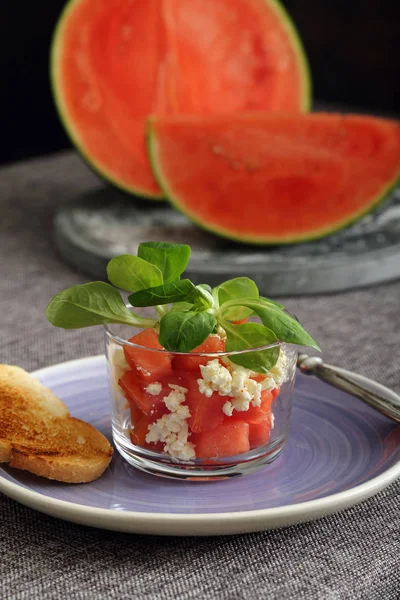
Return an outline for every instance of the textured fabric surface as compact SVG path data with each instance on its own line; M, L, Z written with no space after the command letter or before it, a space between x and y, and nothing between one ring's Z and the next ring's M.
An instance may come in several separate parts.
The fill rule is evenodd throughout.
M39 514L0 495L0 599L108 598L169 599L203 598L240 599L266 598L271 599L400 599L400 486L397 482L375 497L351 509L315 522L271 532L220 538L167 538L126 535L92 529L64 522ZM73 271L59 259L52 243L52 219L55 209L78 193L98 187L99 183L74 154L66 153L0 170L0 361L18 365L30 370L78 357L102 353L102 332L97 330L65 332L51 327L45 320L44 313L47 302L60 289L89 280L86 276ZM284 300L320 343L327 361L352 369L377 380L400 392L400 286L399 282L338 295Z

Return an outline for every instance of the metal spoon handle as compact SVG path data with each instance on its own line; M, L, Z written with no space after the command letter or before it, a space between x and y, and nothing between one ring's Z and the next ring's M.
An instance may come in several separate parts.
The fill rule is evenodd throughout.
M300 354L298 357L297 365L302 372L309 375L314 375L323 381L333 386L361 399L369 405L396 422L400 423L400 397L395 393L383 386L374 382L374 388L379 391L379 394L365 387L366 378L337 367L325 364L321 358L304 354Z

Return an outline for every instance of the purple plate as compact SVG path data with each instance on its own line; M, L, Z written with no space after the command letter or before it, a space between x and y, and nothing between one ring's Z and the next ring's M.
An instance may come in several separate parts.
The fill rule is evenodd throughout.
M316 518L352 505L380 491L400 475L400 428L360 401L317 380L298 373L297 377L291 430L288 443L282 455L273 463L257 473L244 477L212 483L177 482L148 475L130 467L116 452L110 467L100 479L89 484L73 485L54 482L6 467L0 468L0 491L20 502L45 513L68 520L92 526L128 532L174 535L209 535L236 533L267 529ZM109 418L109 397L105 358L100 356L65 363L38 371L34 374L66 403L72 415L89 422L111 439L111 426ZM373 389L374 382L364 380Z

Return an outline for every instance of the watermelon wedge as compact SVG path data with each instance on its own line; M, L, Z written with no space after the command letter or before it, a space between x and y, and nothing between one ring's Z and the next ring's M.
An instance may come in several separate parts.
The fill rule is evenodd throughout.
M329 114L262 113L248 113L226 116L195 117L154 117L149 120L149 151L155 175L166 196L176 207L201 226L224 237L253 244L283 244L319 238L347 225L369 211L384 198L397 181L400 173L400 128L398 122L365 116Z
M103 177L127 192L155 199L161 198L162 193L152 173L146 150L145 137L145 119L152 113L161 115L235 113L248 110L307 110L310 99L310 87L307 63L294 27L278 0L70 0L61 16L55 33L51 55L51 76L54 94L60 116L70 138L86 159Z

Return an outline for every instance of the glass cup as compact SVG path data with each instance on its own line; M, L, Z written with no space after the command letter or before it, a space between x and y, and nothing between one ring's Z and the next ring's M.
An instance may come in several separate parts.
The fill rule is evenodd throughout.
M275 460L282 452L288 436L296 367L297 351L294 346L278 343L263 347L262 350L278 346L280 351L277 364L266 377L240 367L229 360L232 356L251 352L176 353L140 346L128 340L140 331L124 325L105 326L106 349L111 395L111 412L113 439L118 452L132 465L145 472L174 479L207 480L223 479L252 473Z

